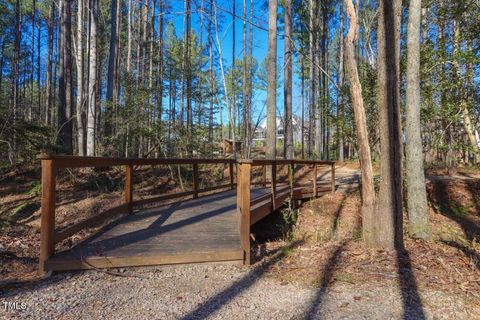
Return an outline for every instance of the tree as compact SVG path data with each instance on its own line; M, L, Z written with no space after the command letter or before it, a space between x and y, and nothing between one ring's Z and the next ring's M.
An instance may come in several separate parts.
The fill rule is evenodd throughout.
M338 67L338 86L339 90L337 96L337 133L338 155L338 160L343 163L344 159L344 135L343 131L344 123L344 85L344 12L342 2L340 4L340 15L339 38Z
M59 129L58 144L63 146L64 152L71 155L73 151L72 138L73 125L72 120L73 105L72 94L72 59L71 22L71 0L62 0L59 5L60 9L60 35L62 44L59 48L60 52L60 64L59 87L59 98L60 102L58 111L59 121L58 125Z
M84 141L85 137L85 129L84 120L85 116L84 105L85 98L84 89L84 68L83 63L84 59L83 48L83 23L84 25L83 6L84 8L83 0L78 0L77 17L77 32L76 55L76 65L77 69L76 76L77 80L76 85L77 85L76 108L77 135L78 151L79 156L85 156L85 145Z
M284 157L287 159L294 159L293 131L292 114L292 67L293 63L292 28L292 4L291 0L285 0L285 28L284 51L284 118L285 116L284 125L284 133L285 137L284 150Z
M269 0L268 13L268 58L267 62L268 76L267 99L267 122L266 145L266 157L270 159L276 159L276 96L277 74L276 66L277 44L276 34L277 30L277 0Z
M90 15L89 54L88 93L87 123L87 143L86 147L87 151L87 156L95 156L95 143L96 121L97 113L96 115L97 79L97 41L96 34L97 36L98 13L98 0L90 0Z
M423 157L423 148L421 136L420 107L420 43L421 21L421 0L410 0L409 8L408 37L407 50L408 50L407 73L406 104L406 172L407 198L409 221L409 234L413 237L425 239L429 238L429 227L428 208L425 185Z
M377 60L377 78L378 84L377 95L379 119L380 151L380 186L376 214L376 230L373 245L388 249L403 249L403 236L402 187L402 158L401 131L399 127L400 120L398 87L399 79L399 68L397 64L397 36L395 35L399 20L396 16L395 8L400 0L391 1L381 0L379 7L377 38L378 55Z
M110 14L111 12L110 20L111 18L110 31L110 43L108 64L107 83L106 100L107 98L107 109L105 123L105 135L108 137L112 135L112 121L114 105L114 95L115 73L118 50L119 35L117 33L117 20L118 0L112 0L111 3Z
M357 65L355 57L355 40L357 37L357 20L356 11L354 6L352 0L345 0L344 2L350 23L348 33L345 42L345 65L349 82L349 87L354 113L359 149L360 163L362 179L362 216L363 238L367 245L371 245L374 243L375 227L375 218L374 214L375 206L375 195L370 147L368 137L365 111L362 94L362 87L359 78Z

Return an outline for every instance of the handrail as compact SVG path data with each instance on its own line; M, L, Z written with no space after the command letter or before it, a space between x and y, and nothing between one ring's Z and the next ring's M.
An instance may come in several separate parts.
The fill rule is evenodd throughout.
M271 191L271 203L270 212L278 208L287 196L283 190L277 197L277 180L276 175L278 166L288 165L288 174L289 196L293 197L295 165L307 165L311 166L313 177L312 186L314 198L318 195L317 180L317 167L323 165L331 166L331 190L335 191L335 161L269 159L249 159L245 160L227 159L201 159L167 158L163 159L135 158L88 157L42 154L37 158L41 160L42 173L41 218L40 273L46 273L46 262L55 252L55 244L96 223L103 221L117 213L133 213L134 207L150 203L187 196L198 197L199 193L237 187L237 211L240 216L240 232L241 246L244 251L244 264L250 264L250 223L259 220L258 215L252 219L250 207L258 202L251 202L250 191L252 184L251 178L252 166L263 166L262 181L263 186L267 186L266 175L268 166L271 171L270 187ZM124 197L124 203L117 207L112 208L66 228L59 232L55 231L56 181L58 170L64 168L99 167L113 167L116 166L124 166L125 170ZM133 196L134 183L133 178L136 167L146 165L192 165L193 174L192 178L193 190L189 191L163 195L145 199L135 200ZM229 184L199 189L199 164L229 164ZM237 182L234 178L234 166L237 171Z
M202 193L235 187L234 170L235 159L198 159L170 158L166 159L134 158L88 157L43 154L37 157L41 162L42 172L41 183L42 187L41 204L41 232L39 270L42 274L46 272L45 263L55 253L55 244L92 225L106 220L113 215L121 213L133 213L134 207L154 202L189 196L196 198ZM116 166L125 166L124 201L122 205L112 208L79 222L60 231L55 231L56 183L58 169L65 168L98 167L113 167ZM134 184L133 178L136 167L143 165L192 165L193 173L193 190L191 191L168 194L146 199L134 200L133 194ZM229 164L229 183L216 186L212 186L201 189L199 183L199 164Z
M312 166L312 189L314 198L318 196L318 188L317 183L318 173L317 166L327 165L331 167L331 191L334 192L336 187L335 182L335 161L328 161L285 159L245 159L243 160L238 160L237 173L237 212L240 222L240 232L241 246L244 253L244 263L248 265L251 259L250 254L250 226L264 216L266 212L272 212L281 206L283 201L289 197L293 199L295 184L295 165L308 165ZM262 185L267 186L267 165L271 171L271 175L270 186L271 190L270 197L270 202L265 203L252 212L251 207L262 201L256 198L252 203L250 190L252 167L263 166L262 174L263 178ZM288 165L289 194L284 193L277 196L277 165ZM261 196L262 200L268 200L267 196Z

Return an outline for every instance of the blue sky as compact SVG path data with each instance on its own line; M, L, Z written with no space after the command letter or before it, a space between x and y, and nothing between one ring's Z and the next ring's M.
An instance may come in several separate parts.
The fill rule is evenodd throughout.
M228 12L232 11L233 0L218 0L217 3L219 17L218 21L221 29L219 35L222 47L224 66L226 69L231 67L232 61L232 44L233 38L232 17ZM267 55L268 51L267 45L268 33L266 30L253 26L253 55L260 65ZM182 37L183 33L183 14L178 14L184 12L184 5L183 1L173 1L170 8L167 10L174 14L167 14L167 19L173 21L177 32L177 36ZM266 1L254 1L254 23L266 29L268 28L268 10ZM243 19L235 19L235 38L236 45L235 52L235 56L238 60L243 58ZM253 103L253 121L257 119L266 99L266 92L261 92L257 90ZM279 36L277 39L277 72L282 83L283 83L283 39ZM199 13L200 0L196 1L192 1L192 29L198 34L200 30L200 18ZM300 89L297 84L298 79L294 79L293 107L295 113L299 113L301 108ZM280 87L277 93L277 112L283 113L283 87ZM243 0L236 1L236 15L243 16ZM228 123L228 116L224 110L223 119L224 123ZM247 0L247 14L249 13L250 7L250 0ZM206 29L203 29L204 35L203 39L206 39ZM279 20L276 26L281 26L281 21ZM209 5L209 0L205 0L205 4ZM278 13L283 9L279 6ZM279 34L283 33L280 29Z

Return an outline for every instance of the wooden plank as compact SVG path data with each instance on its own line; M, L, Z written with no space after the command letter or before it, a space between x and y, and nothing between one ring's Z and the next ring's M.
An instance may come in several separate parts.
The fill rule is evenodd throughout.
M236 159L195 159L173 158L158 159L148 158L124 158L102 157L83 157L77 156L55 155L43 154L37 157L42 160L55 160L57 168L93 167L106 167L126 165L130 164L135 166L144 165L171 165L175 164L186 165L197 163L198 164L212 164L231 163L235 163Z
M54 239L55 233L55 228L56 186L56 165L54 160L42 160L41 163L42 168L41 183L42 190L41 201L41 224L40 245L39 268L39 273L43 275L50 270L49 269L45 262L54 254L55 243Z
M272 213L272 207L271 196L270 199L265 201L262 203L258 205L253 209L251 210L250 225L252 225L271 213Z
M51 270L62 270L60 271L87 269L100 268L112 268L119 267L140 266L178 264L211 262L226 261L242 261L244 257L244 251L239 249L239 250L195 252L187 253L138 256L110 256L104 257L100 256L94 257L86 257L83 259L51 259L46 262L46 266Z
M125 166L125 174L124 193L125 203L130 214L133 213L133 167L130 163Z
M63 240L84 229L100 223L104 221L110 217L117 214L119 215L129 213L128 205L124 204L119 206L109 209L101 213L86 219L57 233L55 233L54 242L57 243Z
M152 203L164 201L187 196L193 195L193 191L185 191L187 192L176 193L163 195L150 198L143 199L134 201L132 203L134 207Z

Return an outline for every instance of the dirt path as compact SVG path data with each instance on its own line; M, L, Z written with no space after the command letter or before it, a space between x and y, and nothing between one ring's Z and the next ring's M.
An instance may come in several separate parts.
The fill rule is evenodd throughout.
M385 286L380 283L355 284L338 281L327 287L317 288L303 288L281 282L270 276L268 270L260 266L249 268L219 265L193 265L189 266L169 266L123 270L122 276L116 276L96 271L57 274L41 284L28 289L18 289L0 297L3 310L3 302L25 303L27 309L19 311L0 311L1 318L63 319L229 319L367 319L480 319L480 310L468 308L454 296L446 292L431 291L421 292L421 302L414 301L414 295L410 296L397 287Z

